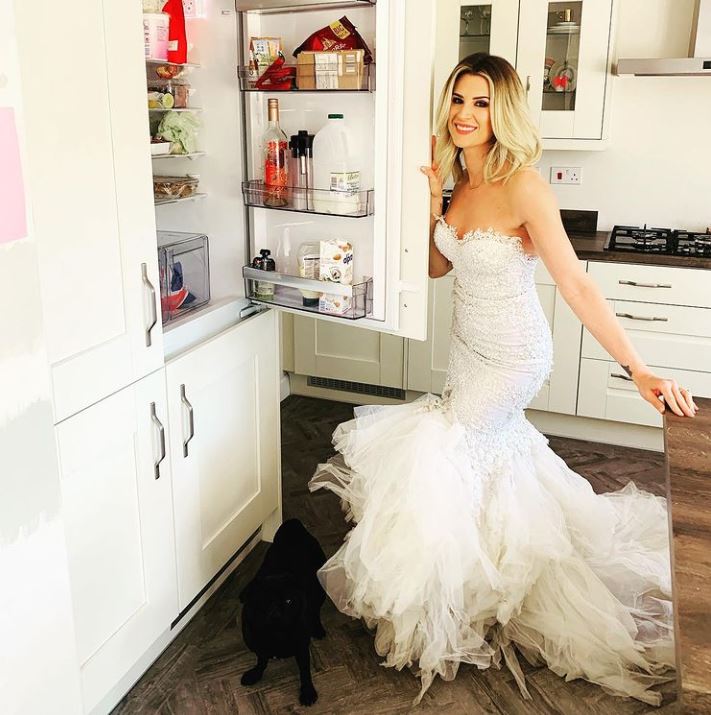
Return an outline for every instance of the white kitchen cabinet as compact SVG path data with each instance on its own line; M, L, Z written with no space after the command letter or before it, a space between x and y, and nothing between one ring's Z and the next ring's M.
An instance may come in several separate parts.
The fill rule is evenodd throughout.
M550 376L530 405L531 409L546 410L567 414L575 414L577 394L575 388L578 378L582 325L559 293L552 278L543 264L539 260L535 275L538 297L551 329L553 338L554 366ZM429 337L427 341L407 341L407 389L441 394L443 388L447 370L452 310L453 275L449 274L434 281L430 290Z
M294 316L293 332L294 348L294 372L301 375L322 377L396 388L403 388L404 339L390 334L327 322L301 316Z
M40 14L33 3L16 3L18 43L22 72L27 154L27 179L32 188L31 208L39 250L44 319L54 393L55 421L61 420L160 367L163 361L158 290L158 276L150 160L147 148L147 120L140 2L72 0L48 4ZM47 69L47 48L56 46L61 36L61 73L52 79L37 66L39 57Z
M506 58L510 63L515 64L518 26L519 0L437 0L437 48L435 56L435 111L440 92L450 72L461 59L476 52L486 52Z
M609 115L611 50L614 26L614 0L576 0L569 2L550 2L546 0L472 0L445 0L437 3L437 46L435 70L435 100L439 94L449 73L459 61L471 53L483 51L503 57L515 65L527 93L530 111L548 149L603 149Z
M676 379L679 385L689 388L695 396L711 397L711 294L708 289L708 271L678 267L598 262L590 262L589 271L645 363L658 375ZM578 401L578 415L658 427L662 427L662 419L640 396L634 384L618 364L614 362L589 332L583 329L581 372Z
M248 318L168 363L166 369L169 410L170 452L172 464L179 602L181 612L281 503L279 396L279 344L277 311L269 310Z
M76 636L85 711L92 710L167 628L178 613L170 461L165 449L168 414L163 370L148 376L59 424L56 431L60 469L62 500Z
M428 339L424 341L407 341L407 389L441 394L444 388L449 356L453 303L453 288L454 278L451 272L442 277L431 280L428 322Z
M551 2L547 0L527 0L521 3L516 67L526 87L530 111L540 130L546 148L559 148L593 149L604 139L609 105L611 46L613 34L614 0L574 0L570 2Z
M642 398L633 382L616 362L583 358L581 364L577 414L582 416L661 428L663 416ZM675 379L679 385L689 388L693 395L711 397L711 373L685 370L650 365L651 369L661 376Z

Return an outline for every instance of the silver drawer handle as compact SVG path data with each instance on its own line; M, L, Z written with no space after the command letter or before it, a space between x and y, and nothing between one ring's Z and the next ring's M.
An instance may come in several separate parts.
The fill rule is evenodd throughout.
M527 97L529 93L531 88L531 75L527 75L526 78L525 89Z
M619 378L628 381L633 382L633 379L629 376L617 373L611 373L611 377Z
M182 404L188 409L189 429L189 437L183 441L183 458L188 457L189 450L188 449L188 445L194 436L195 433L194 428L194 416L193 407L186 396L185 385L181 383L180 388L180 396Z
M155 426L157 427L159 435L160 451L160 457L154 464L154 475L155 479L160 478L160 465L166 455L165 429L163 425L156 415L156 411L155 402L150 403L151 419Z
M645 283L628 280L619 280L618 283L622 285L628 285L640 287L659 288L672 288L672 284L662 283Z
M614 314L618 317L622 317L627 318L634 320L651 321L655 321L668 322L668 318L664 317L651 316L636 316L632 314L626 313L617 312Z
M151 294L150 302L151 308L151 322L146 329L146 347L151 347L152 342L151 331L157 322L156 296L155 289L148 277L147 268L147 263L141 263L142 276L142 280L145 287L147 287Z

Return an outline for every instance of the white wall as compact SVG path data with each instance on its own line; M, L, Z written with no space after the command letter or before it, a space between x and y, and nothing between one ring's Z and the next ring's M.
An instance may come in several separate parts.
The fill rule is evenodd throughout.
M583 166L583 182L581 186L553 186L562 208L594 209L599 211L599 230L608 230L615 224L647 225L698 230L711 226L711 77L612 77L613 91L609 149L601 152L546 151L540 164L543 175L548 178L551 166ZM616 48L616 57L683 57L687 55L694 0L620 0Z
M0 367L0 711L5 715L44 715L51 712L72 715L81 711L81 697L74 637L65 542L61 514L61 496L53 428L49 378L43 333L36 246L29 220L27 237L0 244ZM14 39L12 0L0 0L0 107L12 107L22 140L19 70Z

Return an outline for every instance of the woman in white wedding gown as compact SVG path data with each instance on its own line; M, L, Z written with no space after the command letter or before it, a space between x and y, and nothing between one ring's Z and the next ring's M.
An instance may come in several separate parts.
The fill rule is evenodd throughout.
M649 687L671 679L668 671L674 667L668 527L665 501L629 484L619 491L599 496L548 447L548 440L528 422L523 412L552 370L552 338L534 286L534 270L541 258L563 295L582 322L631 376L641 395L657 410L693 416L697 408L689 391L651 373L636 352L604 298L583 271L565 233L552 191L531 166L540 158L540 140L527 114L525 94L515 71L504 59L481 53L466 58L452 71L441 96L433 165L421 169L429 178L432 206L429 272L434 279L454 269L454 304L448 372L442 398L427 393L409 404L355 407L353 419L338 426L332 437L337 454L317 469L308 487L330 489L341 498L346 517L356 523L335 555L318 571L321 582L337 608L376 629L375 647L387 667L409 667L422 679L417 704L436 675L453 680L461 662L484 668L506 662L525 697L529 697L515 650L532 663L542 663L566 679L585 678L612 693L659 705L660 695ZM456 184L446 219L442 215L442 183L452 173Z

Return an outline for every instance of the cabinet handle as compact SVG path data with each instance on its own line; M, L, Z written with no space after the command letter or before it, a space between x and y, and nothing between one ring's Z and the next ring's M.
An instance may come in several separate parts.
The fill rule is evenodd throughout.
M189 429L189 437L183 441L183 458L188 457L188 445L194 436L194 416L193 407L186 396L185 385L181 383L180 388L180 396L182 404L188 409Z
M650 321L655 321L668 322L668 317L646 316L637 316L632 314L621 312L617 312L614 314L618 317L622 317L631 319L635 320Z
M163 425L156 415L155 402L150 403L151 417L153 424L157 427L159 435L160 451L160 457L154 464L154 475L155 479L160 478L160 465L166 455L165 431Z
M645 283L628 280L619 280L618 283L622 285L628 285L640 287L659 288L672 288L672 284L662 283Z
M611 377L619 378L628 381L633 382L632 378L626 375L618 373L611 373Z
M525 88L527 97L529 93L531 88L531 75L527 75L526 77Z
M146 262L141 264L142 276L142 280L145 287L150 291L151 295L150 303L151 307L151 322L146 329L146 347L151 347L152 344L151 331L157 322L156 296L155 289L148 277Z

